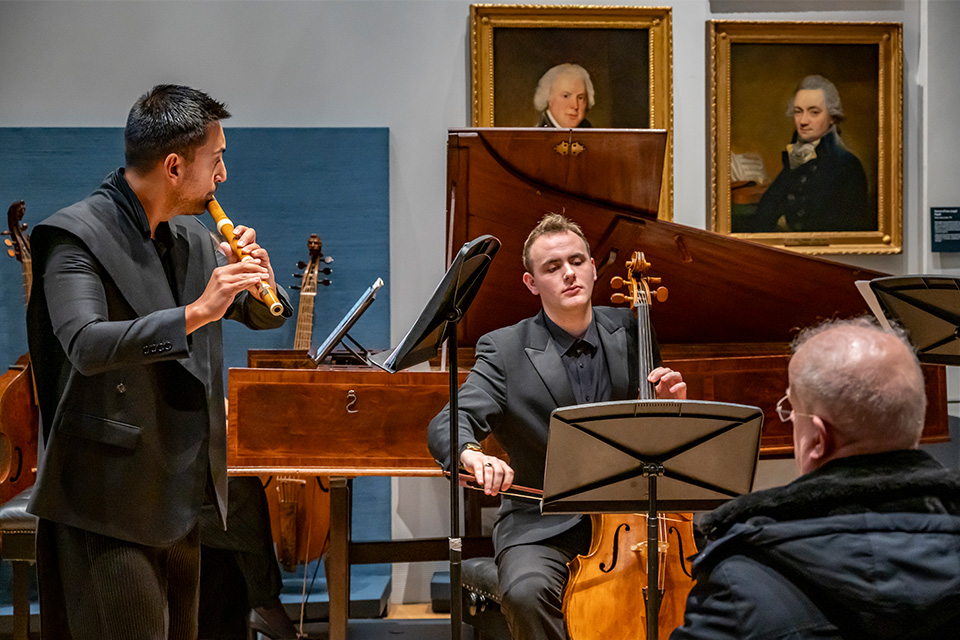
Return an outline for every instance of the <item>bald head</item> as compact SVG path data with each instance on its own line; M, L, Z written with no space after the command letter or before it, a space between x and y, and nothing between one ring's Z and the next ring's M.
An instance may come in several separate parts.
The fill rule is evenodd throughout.
M816 468L831 458L917 447L922 430L926 406L924 382L917 358L902 333L885 332L869 318L830 322L803 332L794 344L795 352L789 364L790 399L795 411L794 432L798 458L802 471ZM830 441L824 459L812 464L799 458L810 453L800 442L818 426L817 420L821 421Z

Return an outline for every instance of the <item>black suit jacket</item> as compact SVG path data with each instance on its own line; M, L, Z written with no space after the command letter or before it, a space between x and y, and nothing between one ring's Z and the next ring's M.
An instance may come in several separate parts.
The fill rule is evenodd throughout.
M835 132L831 131L821 138L816 150L817 157L793 169L790 168L788 152L782 152L782 170L761 198L755 215L748 224L751 228L733 228L734 231L772 232L778 230L777 221L784 215L790 232L862 231L876 230L878 223L877 214L868 201L868 188L866 175L858 158L843 146ZM792 142L797 143L797 133L793 134Z
M32 236L34 284L28 309L28 340L37 382L44 450L29 511L42 518L140 544L167 545L185 536L197 521L209 473L221 516L226 512L226 446L220 322L213 322L186 336L184 305L200 297L220 256L207 229L195 218L180 216L170 222L172 263L177 290L175 299L149 231L144 210L120 170L108 176L102 187L88 198L57 213L35 227ZM279 326L285 318L271 316L265 305L243 291L225 315L258 329ZM79 257L66 275L69 286L45 287L46 265L54 249L65 245ZM291 311L281 290L287 317Z
M460 444L475 443L492 433L509 455L517 485L540 488L543 482L550 413L557 407L576 405L573 389L562 364L560 350L550 333L541 314L483 336L477 343L477 362L458 393ZM636 398L639 384L636 319L629 309L594 307L600 340L610 376L612 401ZM573 527L583 516L555 515L541 516L538 504L526 500L503 497L494 535L494 544L497 554L511 546L543 541ZM431 453L445 469L449 469L449 404L429 425L428 442ZM654 341L655 362L660 362L659 351Z

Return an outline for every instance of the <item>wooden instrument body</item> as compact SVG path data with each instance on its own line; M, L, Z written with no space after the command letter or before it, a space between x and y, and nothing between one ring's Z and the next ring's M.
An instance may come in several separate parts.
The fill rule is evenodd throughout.
M647 617L644 593L648 583L647 562L647 515L602 514L591 516L594 531L588 555L576 557L570 564L570 576L563 600L563 611L570 640L607 640L611 638L629 640L646 638ZM661 574L659 578L662 595L658 627L659 637L665 639L682 624L686 600L695 582L686 572L689 564L683 556L695 552L691 514L660 514L661 525L660 558Z
M369 368L346 367L335 369L231 369L229 373L230 429L228 433L228 463L231 473L257 475L278 473L353 476L371 475L394 476L441 476L442 471L427 449L427 427L429 418L439 413L449 398L449 380L446 372L406 372L391 374ZM460 372L460 382L466 379L466 372ZM273 408L269 412L261 409L268 404Z
M29 354L23 354L0 378L0 504L5 503L23 490L32 486L36 480L38 448L39 412L36 402ZM4 242L9 248L7 253L22 264L25 301L29 301L32 282L32 258L25 223L20 222L26 213L24 201L15 201L8 209L8 230L2 234L11 236Z
M278 560L287 571L293 571L298 564L306 564L323 556L329 545L330 521L329 477L276 474L259 477L264 485L271 525L271 533L276 547Z
M10 369L0 377L0 505L34 484L36 479L39 417L37 405L34 400L33 385L28 355L23 354Z

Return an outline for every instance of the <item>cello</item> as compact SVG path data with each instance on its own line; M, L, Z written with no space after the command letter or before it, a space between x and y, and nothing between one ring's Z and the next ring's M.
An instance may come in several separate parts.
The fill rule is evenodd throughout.
M686 599L694 583L685 558L696 551L693 535L692 514L658 514L656 526L657 550L649 550L648 515L595 514L590 516L594 530L588 554L575 557L569 564L570 576L563 595L563 612L569 638L575 640L631 639L668 637L673 630L682 624ZM661 303L667 299L667 290L662 287L651 293L650 285L659 285L660 279L643 275L651 267L641 252L635 252L626 264L628 271L626 278L614 277L611 283L616 290L627 284L627 294L616 293L611 297L614 303L629 302L638 316L639 381L639 399L655 400L655 387L646 380L655 365L652 346L653 335L649 312L652 297ZM654 570L659 593L651 593L648 588L649 577ZM651 598L656 621L651 624L648 618L648 604Z
M36 478L39 414L35 398L29 354L23 354L0 378L0 503L4 503L34 484ZM24 201L15 201L8 209L8 230L1 233L6 236L4 243L8 248L8 254L22 263L25 300L28 302L32 283L32 263L28 237L25 232L28 225L22 222L25 212Z
M324 555L329 542L330 514L330 499L327 478L318 476L278 476L262 478L266 492L270 514L272 535L277 548L278 559L286 571L293 571L298 564L306 564ZM323 256L321 237L312 233L307 242L310 258L308 263L297 263L304 273L294 275L302 280L301 285L290 287L300 290L294 349L308 350L311 345L315 295L319 284L330 285L330 280L326 278L320 279L319 274L330 274L330 267L320 265L332 263L332 258Z

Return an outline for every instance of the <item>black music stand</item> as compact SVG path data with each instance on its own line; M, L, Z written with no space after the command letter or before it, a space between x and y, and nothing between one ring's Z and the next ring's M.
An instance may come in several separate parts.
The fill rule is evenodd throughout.
M683 400L632 400L558 408L551 415L544 481L543 513L647 513L648 538L647 639L658 639L658 625L649 622L659 620L660 598L658 567L658 543L658 511L706 511L752 489L758 457L763 414L757 407L723 403Z
M500 240L488 234L464 244L411 329L396 348L372 356L369 361L388 372L394 373L426 361L435 356L444 340L448 343L450 394L450 466L459 465L457 329L458 323L475 297L490 264L500 247ZM449 542L452 640L459 640L462 634L461 567L461 542L459 522L459 484L451 480L450 499L451 533Z
M881 323L886 319L895 320L906 330L921 362L949 365L960 365L960 279L946 276L924 275L913 275L880 278L869 281L869 291L875 295L880 310L870 304ZM868 295L861 289L868 303L872 302Z

